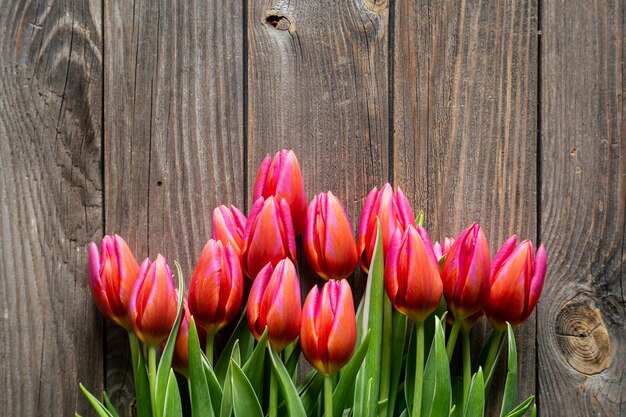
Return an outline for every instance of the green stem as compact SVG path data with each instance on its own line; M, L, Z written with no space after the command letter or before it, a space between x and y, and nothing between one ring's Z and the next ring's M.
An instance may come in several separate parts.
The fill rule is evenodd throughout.
M461 321L457 319L455 319L453 324L446 348L449 363L451 360L458 335L461 325Z
M471 363L470 340L469 331L463 331L462 349L463 357L463 410L466 409L470 386L471 380Z
M332 417L333 415L332 389L332 378L329 374L324 377L324 404L325 412L324 417Z
M504 334L504 331L498 329L494 329L495 336L493 341L488 352L488 355L485 364L485 377L488 378L492 371L495 365L498 358L498 353L502 338Z
M424 356L424 321L418 321L416 324L416 366L415 373L414 396L412 415L412 417L421 417L422 394L423 378Z
M159 417L160 414L157 413L156 394L156 378L157 374L156 355L157 347L148 347L149 371L149 379L151 400L152 408L152 412L154 417Z
M215 333L211 332L207 334L207 336L206 351L205 351L208 362L211 367L213 367L214 349L214 345Z
M270 373L270 382L269 405L269 417L277 417L277 393L278 395L277 388L277 383L275 374L274 374L273 369Z

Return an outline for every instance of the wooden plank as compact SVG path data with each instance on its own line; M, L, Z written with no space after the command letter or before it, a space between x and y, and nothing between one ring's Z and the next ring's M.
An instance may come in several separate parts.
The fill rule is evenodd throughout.
M426 215L426 225L433 240L456 236L472 222L479 222L484 228L493 255L507 237L515 233L522 239L537 240L536 173L537 33L537 1L519 1L445 2L413 0L395 2L394 25L394 113L394 182L403 188L416 211L423 209ZM517 331L520 354L520 398L535 393L535 316ZM475 356L491 327L484 322L473 330ZM499 415L499 381L503 380L501 374L495 382L489 404L489 415Z
M388 178L388 59L388 2L338 2L323 0L311 2L250 1L248 31L249 35L248 200L250 205L256 172L263 157L285 148L293 149L299 159L309 200L317 193L332 190L344 204L356 235L362 204L371 188L382 185ZM314 274L306 268L301 268L303 297L316 280ZM359 298L366 283L358 272L350 282ZM302 246L298 246L299 259L304 260Z
M0 7L0 138L0 333L2 368L0 383L0 416L72 415L77 411L90 416L89 405L77 386L80 381L96 393L102 392L103 372L102 337L103 321L92 302L87 277L87 244L102 234L101 128L102 108L102 58L101 5L99 1L50 2L3 1Z
M542 415L562 415L565 409L573 416L622 416L626 409L626 325L625 221L626 211L626 126L624 86L624 74L626 4L619 1L595 2L577 1L564 3L550 0L542 2L542 67L541 148L541 233L548 249L549 264L543 299L539 306L539 400Z
M105 74L105 142L106 232L123 234L139 260L162 252L172 266L175 259L181 263L187 282L201 249L209 237L212 209L219 204L234 204L241 207L243 202L243 7L241 1L227 2L185 1L176 4L163 0L156 3L140 0L132 2L105 2ZM133 395L126 337L119 329L108 328L106 384L116 402L126 409Z

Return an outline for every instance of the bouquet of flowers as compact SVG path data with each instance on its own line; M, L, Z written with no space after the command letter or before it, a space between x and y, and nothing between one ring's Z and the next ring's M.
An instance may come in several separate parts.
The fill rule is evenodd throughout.
M404 193L386 184L379 190L375 187L366 198L360 220L358 242L353 237L351 224L338 198L330 192L316 195L308 205L299 164L293 151L284 150L262 161L254 187L254 203L247 218L238 208L221 206L213 211L212 237L201 252L185 295L180 265L176 264L177 290L168 264L162 255L138 263L121 236L104 236L99 248L92 242L89 251L89 279L94 302L105 317L128 331L136 392L135 416L144 417L182 417L182 400L174 371L186 378L192 415L213 417L314 416L395 417L399 416L466 417L483 416L497 361L506 343L508 359L500 417L516 417L536 412L533 396L517 404L517 355L513 328L527 320L537 303L543 286L547 259L543 244L535 251L528 239L517 245L516 235L507 239L492 260L485 235L478 223L470 226L454 239L446 238L432 245L420 212L416 219ZM302 233L306 261L321 279L301 304L295 240ZM493 324L493 331L483 347L476 364L471 362L470 330L484 315ZM347 279L358 264L367 274L366 290L357 308ZM80 388L101 417L116 417L120 415L104 392L102 402L80 384ZM238 318L238 323L218 356L213 348L216 333ZM460 336L462 375L453 377L449 364ZM302 354L312 368L306 377L297 377Z

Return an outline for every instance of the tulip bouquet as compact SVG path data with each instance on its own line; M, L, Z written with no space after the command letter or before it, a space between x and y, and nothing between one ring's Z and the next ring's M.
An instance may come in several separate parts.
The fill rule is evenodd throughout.
M500 416L513 417L536 412L533 396L517 404L517 356L513 327L521 324L530 316L540 296L546 271L546 253L542 244L535 253L531 241L520 242L512 235L491 260L486 237L478 223L467 228L456 238L432 244L419 213L416 219L404 193L387 184L368 193L362 212L357 243L353 237L351 224L338 198L330 192L317 195L307 204L299 163L292 151L280 151L273 159L267 156L259 170L254 189L254 203L247 217L235 207L218 206L213 213L212 239L204 246L190 279L189 290L185 296L181 267L176 263L178 290L165 258L159 254L153 263L148 258L139 266L127 244L118 236L104 236L99 249L93 242L89 250L89 281L95 304L105 317L128 331L137 400L131 413L140 417L182 416L183 404L175 371L188 383L191 415L216 417L311 416L399 417L410 416L472 417L484 415L486 400L504 344L508 347L507 373ZM302 304L295 240L301 233L306 261L320 278ZM470 329L485 315L494 327L475 364L471 362ZM367 274L366 290L356 310L348 278L359 264ZM104 392L102 401L79 385L99 416L114 417L120 415ZM218 354L214 348L215 335L238 318L228 341ZM463 369L458 372L448 364L458 349ZM297 371L302 354L311 366L309 373ZM455 349L460 334L460 347Z

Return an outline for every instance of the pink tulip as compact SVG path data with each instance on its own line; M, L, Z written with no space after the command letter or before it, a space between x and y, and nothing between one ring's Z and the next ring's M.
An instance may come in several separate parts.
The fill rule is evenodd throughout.
M242 212L232 205L230 209L223 205L221 205L213 211L212 222L212 239L221 241L225 247L229 243L241 261L244 243L243 242L246 222L246 218Z

